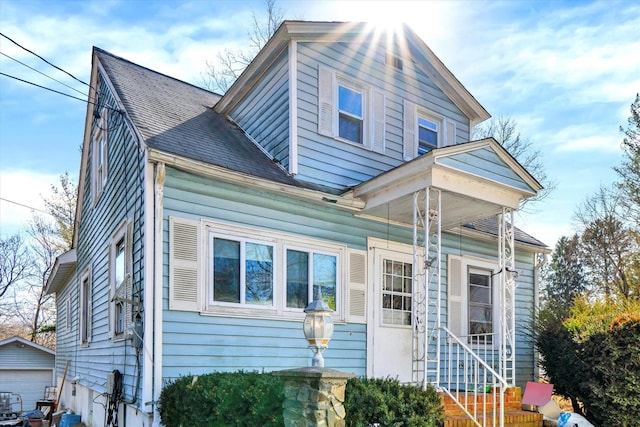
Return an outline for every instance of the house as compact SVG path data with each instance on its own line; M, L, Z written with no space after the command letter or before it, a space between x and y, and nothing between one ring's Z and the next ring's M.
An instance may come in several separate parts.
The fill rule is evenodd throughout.
M410 28L384 31L363 23L285 21L223 97L146 68L97 48L93 49L91 83L85 125L73 249L58 258L46 290L56 294L58 311L57 368L71 360L69 377L77 378L75 397L63 389L62 402L89 420L104 420L104 408L140 425L160 425L155 403L165 382L181 375L244 369L271 371L309 365L311 354L302 335L303 310L318 287L334 312L335 334L325 355L326 366L359 375L396 377L405 382L432 383L447 391L485 387L521 385L535 377L534 351L524 335L537 295L536 256L549 248L514 225L514 210L542 187L495 139L469 141L473 126L489 118L489 114Z
M55 351L17 336L10 338L0 341L0 393L4 394L9 393L14 395L7 398L12 411L24 411L36 409L36 401L42 400L45 396L45 388L54 386L56 377L55 358Z

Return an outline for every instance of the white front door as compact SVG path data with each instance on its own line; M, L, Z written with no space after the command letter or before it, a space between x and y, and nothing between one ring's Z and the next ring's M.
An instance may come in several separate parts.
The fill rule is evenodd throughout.
M374 247L372 253L373 269L370 275L372 283L369 288L374 290L370 294L368 324L370 333L368 343L368 376L380 378L389 376L403 382L410 382L412 378L412 307L413 275L412 257L411 253L382 249Z

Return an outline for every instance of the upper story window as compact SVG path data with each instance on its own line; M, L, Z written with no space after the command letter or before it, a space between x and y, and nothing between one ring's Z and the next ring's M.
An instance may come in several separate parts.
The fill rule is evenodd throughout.
M318 71L318 133L338 140L357 144L364 148L377 152L384 153L385 149L385 114L386 110L384 93L353 78L330 69L320 67Z
M405 160L410 160L418 156L429 152L437 148L455 144L456 130L456 124L451 120L447 120L445 117L418 106L414 103L405 100L403 118L404 123L403 142L403 151Z
M363 135L364 121L363 109L364 95L362 91L352 89L344 85L338 84L339 128L338 137L357 143L363 143Z
M438 121L420 116L418 118L418 155L423 154L433 149L438 147L438 136L440 127Z
M100 109L100 117L95 119L95 124L92 142L92 165L93 171L92 176L93 204L97 203L104 189L107 179L107 161L108 143L107 134L108 112L107 108Z

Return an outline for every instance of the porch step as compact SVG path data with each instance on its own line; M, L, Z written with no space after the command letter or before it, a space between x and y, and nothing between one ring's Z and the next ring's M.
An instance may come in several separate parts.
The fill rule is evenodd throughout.
M543 418L542 414L522 410L522 401L521 389L517 387L505 389L504 396L505 427L543 427ZM499 419L495 418L495 425L493 413L495 409L496 417L499 417L499 390L493 390L487 393L458 392L457 397L464 406L473 414L475 407L480 415L486 410L487 418L481 423L485 426L499 425ZM445 393L441 393L445 414L445 422L444 427L474 427L475 425L453 399ZM482 407L486 401L486 408Z
M505 427L543 427L543 415L538 413L520 410L518 411L513 411L505 412ZM446 416L444 427L476 427L475 423L466 415ZM495 418L495 425L493 416L488 416L484 423L480 421L484 426L499 426L499 420Z

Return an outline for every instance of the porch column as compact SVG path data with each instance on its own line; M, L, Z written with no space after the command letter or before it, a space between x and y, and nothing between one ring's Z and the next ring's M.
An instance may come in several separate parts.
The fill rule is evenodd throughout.
M440 297L442 293L441 272L441 190L433 187L428 187L413 194L413 285L412 294L413 324L412 330L413 336L412 345L413 349L412 378L414 383L419 384L425 389L429 382L439 387L440 360L440 350L441 342L440 338L441 304Z
M499 247L500 277L499 281L501 301L500 336L500 374L510 385L515 385L515 351L516 347L515 338L515 294L517 273L515 266L514 230L513 219L513 210L503 207L502 213L498 215L499 235Z

